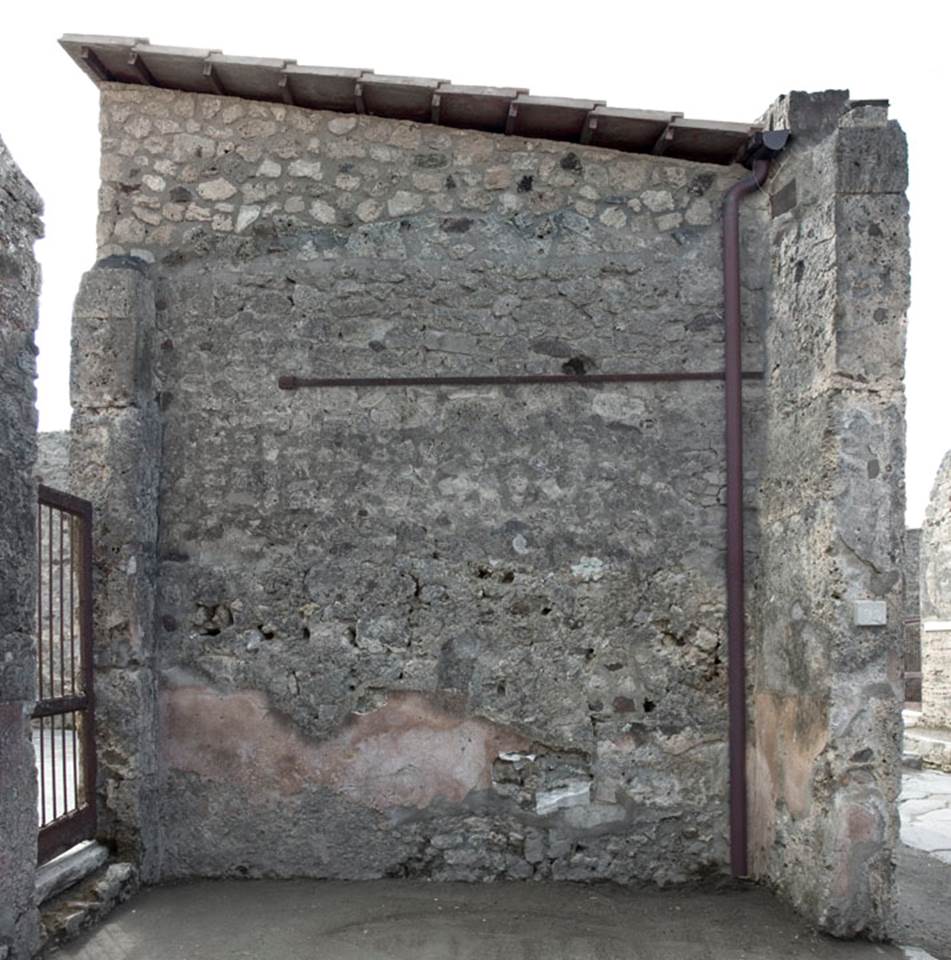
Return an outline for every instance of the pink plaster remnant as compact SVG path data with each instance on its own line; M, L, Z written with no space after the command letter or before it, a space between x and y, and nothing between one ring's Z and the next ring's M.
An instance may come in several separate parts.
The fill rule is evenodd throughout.
M877 814L857 803L844 800L837 804L833 815L836 829L834 835L835 855L834 859L835 869L831 888L834 896L845 899L853 895L852 887L858 882L853 866L851 854L862 845L882 840L883 827Z
M285 718L270 708L263 693L248 690L225 694L199 685L165 689L161 695L164 759L170 769L192 772L207 779L285 795L298 793L309 784L326 785L356 801L379 810L401 806L424 807L439 798L458 803L472 791L490 787L492 764L500 752L527 750L530 742L511 729L465 713L429 694L395 692L378 710L356 716L331 739L317 744L306 740Z
M755 695L753 714L755 737L746 761L750 788L750 849L754 874L760 875L766 871L770 850L774 840L777 806L781 801L794 819L806 818L812 810L812 788L817 761L828 743L827 707L823 697L804 695L799 696L766 692Z

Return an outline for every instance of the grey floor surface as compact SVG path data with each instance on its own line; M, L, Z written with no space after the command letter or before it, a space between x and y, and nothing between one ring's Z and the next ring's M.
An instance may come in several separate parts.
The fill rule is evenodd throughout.
M951 960L951 865L919 849L903 845L899 848L897 860L898 912L896 927L893 933L894 938L904 943L918 945L931 953L936 960Z
M303 881L203 881L146 890L114 913L103 925L53 955L64 960L379 960L569 960L746 960L796 958L855 960L903 956L899 949L866 943L842 943L821 937L761 888L707 893L683 891L631 891L608 885L534 884L442 885L399 880L350 883ZM906 771L901 800L903 845L898 857L899 913L895 939L927 949L937 960L951 960L951 860L941 854L951 847L951 776L931 771Z
M706 894L686 891L636 892L615 887L541 883L437 884L402 880L353 882L265 881L201 881L147 890L117 910L102 926L54 954L62 960L381 960L627 960L826 960L872 960L904 956L898 948L861 942L841 942L815 935L809 926L760 888Z

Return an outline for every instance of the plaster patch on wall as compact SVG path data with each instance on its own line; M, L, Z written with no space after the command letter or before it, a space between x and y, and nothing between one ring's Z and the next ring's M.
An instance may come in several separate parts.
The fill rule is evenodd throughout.
M399 807L423 808L440 798L458 804L472 791L490 787L492 764L501 753L524 750L530 744L519 734L483 719L469 717L443 699L415 693L391 694L384 705L369 713L356 716L331 739L318 744L307 741L281 715L271 709L264 695L251 689L225 694L200 685L166 688L161 695L165 758L170 769L192 772L206 778L282 794L297 794L313 783L328 786L355 801L378 810Z
M807 815L811 808L812 781L817 760L828 743L827 708L822 697L782 696L770 693L758 694L755 700L756 721L756 756L765 758L768 773L768 783L782 787L780 792L792 817L797 819Z

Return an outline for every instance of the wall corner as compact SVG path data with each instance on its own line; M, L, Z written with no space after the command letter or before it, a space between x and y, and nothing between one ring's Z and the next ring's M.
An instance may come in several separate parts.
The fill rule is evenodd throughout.
M894 906L893 853L898 840L897 795L899 791L904 513L904 339L909 283L905 150L902 130L888 119L884 101L851 101L843 90L783 97L767 116L792 128L793 140L770 179L772 274L767 331L767 420L762 492L763 561L758 575L757 660L753 669L754 745L751 757L757 872L828 933L886 938ZM882 619L864 620L860 610L880 610Z

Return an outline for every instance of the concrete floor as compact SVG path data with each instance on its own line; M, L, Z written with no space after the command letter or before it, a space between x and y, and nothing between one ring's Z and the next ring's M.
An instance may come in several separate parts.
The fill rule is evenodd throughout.
M868 960L911 956L894 947L865 943L845 943L817 936L808 925L759 888L705 894L691 891L631 891L612 886L529 883L467 885L426 883L402 880L364 882L266 881L203 881L149 889L118 909L105 924L54 954L60 960L398 960L726 960Z

